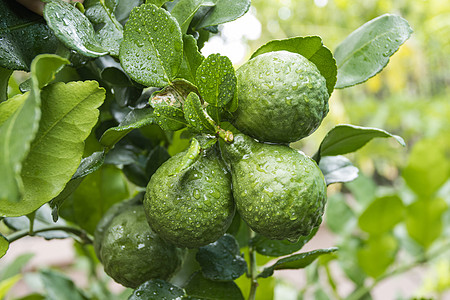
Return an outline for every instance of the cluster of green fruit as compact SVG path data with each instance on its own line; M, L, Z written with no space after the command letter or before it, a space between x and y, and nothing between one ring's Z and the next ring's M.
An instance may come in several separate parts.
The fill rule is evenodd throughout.
M179 172L179 167L185 158L187 151L177 154L164 163L155 173L148 184L143 203L126 203L114 206L98 226L96 236L96 253L105 266L106 272L116 280L126 286L134 287L154 277L166 279L179 268L183 251L178 248L194 248L203 246L215 241L223 235L230 225L236 210L252 230L270 239L296 241L301 236L308 235L312 229L320 224L326 200L326 184L322 173L315 162L300 151L290 148L287 144L309 135L318 127L328 111L328 94L325 80L314 64L299 54L285 51L276 51L260 55L250 60L237 70L238 85L237 89L239 105L231 123L240 131L234 135L233 141L221 141L206 149L202 148L196 162ZM139 261L138 267L133 261Z

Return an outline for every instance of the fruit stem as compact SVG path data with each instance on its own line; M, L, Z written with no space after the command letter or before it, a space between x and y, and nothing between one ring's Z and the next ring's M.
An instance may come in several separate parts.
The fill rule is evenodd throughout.
M255 300L256 294L256 290L258 286L257 277L257 272L256 253L254 247L250 241L249 246L249 252L250 268L250 272L249 276L251 281L250 293L249 294L248 300ZM249 228L249 236L250 240L255 237L255 232L253 231Z

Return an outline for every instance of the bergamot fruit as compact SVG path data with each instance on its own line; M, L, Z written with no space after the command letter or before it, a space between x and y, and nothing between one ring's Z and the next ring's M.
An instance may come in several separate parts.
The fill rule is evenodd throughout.
M178 270L182 262L183 250L177 248L154 233L148 224L142 204L138 203L124 202L111 207L99 223L95 233L94 248L99 259L103 264L105 272L117 282L127 287L135 288L146 281L157 278L167 280Z
M232 175L233 195L239 213L245 222L256 232L272 239L296 241L300 236L307 236L312 229L320 224L326 201L326 184L322 173L314 161L301 152L284 145L275 145L260 143L242 133L234 136L234 142L230 144L223 143L223 154L225 159L230 165Z
M314 64L300 54L284 51L275 51L259 55L242 65L236 72L238 83L237 89L238 107L234 115L233 125L242 132L261 141L277 143L287 143L296 141L313 133L321 123L328 112L328 102L329 96L326 85L326 81Z
M179 153L171 158L159 167L152 177L148 185L144 202L145 210L150 226L163 238L179 247L195 248L214 242L224 234L231 223L235 210L231 189L231 176L224 163L217 148L213 147L203 151L197 161L188 168L180 172L176 171L186 152Z

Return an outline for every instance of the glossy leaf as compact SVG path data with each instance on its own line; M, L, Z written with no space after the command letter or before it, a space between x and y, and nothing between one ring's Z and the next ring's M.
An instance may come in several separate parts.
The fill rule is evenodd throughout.
M418 195L425 197L432 197L448 179L450 175L450 162L447 152L447 146L438 139L423 139L415 144L410 154L407 165L402 172L402 176L409 187Z
M337 80L337 71L336 62L330 50L323 45L322 40L319 36L309 36L305 37L297 37L280 40L273 40L262 46L252 54L251 59L261 54L273 51L279 51L284 50L300 54L315 64L320 73L326 80L326 84L329 95L331 95Z
M53 222L50 206L43 206L37 210L33 222L33 230L38 230L43 228L47 228L53 226L62 226L67 225L65 221L60 219L56 222ZM22 216L18 217L14 217L6 218L3 220L8 227L17 231L22 230L30 230L30 219L26 216ZM48 231L36 233L37 236L41 236L48 240L53 239L62 239L70 237L65 231L57 230L52 231Z
M131 12L133 8L139 6L145 2L144 0L117 0L117 5L114 11L114 14L117 20L122 24L126 23Z
M248 11L250 7L250 0L211 0L215 5L213 9L207 11L207 13L201 15L199 20L195 20L195 28L198 29L221 24L228 22L233 21L244 15Z
M58 83L46 87L41 93L42 103L42 120L35 138L31 144L29 153L24 161L21 173L24 189L24 197L18 202L4 206L2 201L1 213L8 216L18 216L30 213L59 194L75 172L81 161L84 148L84 141L97 121L99 113L97 109L103 102L105 97L105 91L99 87L97 82L88 81L84 82Z
M170 174L170 176L173 176L178 174L189 168L191 166L196 162L200 155L201 150L199 142L194 137L191 141L189 148L178 165L173 174Z
M148 160L146 166L145 172L148 178L152 178L151 177L162 164L170 158L169 154L165 148L161 146L155 146L157 147L153 148L148 157Z
M198 272L191 278L185 287L186 294L189 296L188 299L203 299L226 300L232 299L235 300L242 300L244 299L240 290L236 284L232 281L223 281L225 282L214 281L204 278L200 272Z
M226 234L216 241L210 244L199 248L196 258L202 269L202 273L204 277L211 280L228 281L233 280L238 278L247 271L247 264L244 258L240 254L240 249L237 242L233 236Z
M72 300L86 300L88 299L75 285L71 279L62 274L49 270L41 270L40 273L40 277L42 281L45 290L47 294L47 300L59 300L63 299Z
M103 164L105 159L105 152L103 151L97 151L99 152L95 152L89 156L82 159L80 164L77 169L75 173L72 177L72 180L75 179L84 177L94 172L100 168Z
M314 237L318 230L318 227L315 227L308 236L301 236L297 242L293 243L286 240L272 240L265 237L261 235L256 235L256 237L251 240L251 242L257 252L263 255L276 257L291 254L299 250L310 240Z
M232 63L228 57L217 54L211 54L204 60L197 70L196 79L200 94L205 101L206 102L215 107L222 107L232 100L236 90L237 80Z
M401 199L396 195L391 196L387 196L375 199L364 211L360 216L358 220L359 227L370 234L373 235L381 234L390 231L395 225L403 220L405 211L404 206Z
M322 157L319 163L319 167L324 175L325 179L327 185L334 183L350 182L358 177L358 168L354 167L352 163L346 157L339 155L337 156L328 156Z
M154 109L155 120L157 124L164 130L171 131L175 131L183 128L187 126L187 123L184 117L184 112L180 109L173 106L159 106Z
M30 150L30 146L38 130L39 122L41 118L41 101L40 88L47 84L53 78L56 71L64 64L69 62L55 55L41 55L34 60L31 67L32 92L22 95L18 95L5 102L0 103L0 139L2 143L0 147L0 182L0 215L7 216L10 207L13 203L17 203L23 194L23 180L20 174L23 167L23 161Z
M145 4L133 9L124 30L124 38L120 48L120 59L123 67L130 77L136 81L146 86L163 87L171 82L178 73L179 68L182 61L182 52L183 44L181 32L177 22L167 11L152 4Z
M190 24L194 16L200 8L205 7L210 9L216 5L213 1L205 0L181 0L176 3L176 5L172 8L171 13L177 20L180 26L182 34L185 34L188 30Z
M0 233L0 258L4 256L6 253L9 247L9 243L7 239Z
M347 203L345 197L340 192L328 197L326 209L325 214L325 218L327 227L334 233L339 234L343 232L350 232L349 228L355 225L355 214Z
M68 197L59 209L59 215L67 220L75 223L88 232L93 233L98 222L104 214L112 205L129 197L129 192L127 183L121 171L114 166L108 165L103 165L100 169L86 177L72 195Z
M138 288L134 290L133 294L127 300L158 300L162 299L171 300L181 299L185 294L184 290L172 284L160 279L152 279L141 284Z
M258 278L258 286L256 292L255 299L271 300L275 300L274 294L275 296L275 288L277 284L277 280L273 277L269 277L267 278ZM249 295L251 288L251 281L244 273L241 277L234 281L238 286L240 288L243 295Z
M31 63L36 56L43 53L54 53L58 47L59 42L42 17L33 13L15 1L0 1L0 30L1 34L0 51L0 66L8 69L30 71Z
M196 75L198 67L199 67L204 59L203 55L198 50L197 42L193 36L184 34L183 37L183 60L180 66L179 74L177 74L177 78L183 78L195 84L196 84Z
M116 19L114 15L114 11L117 5L117 1L88 0L83 3L86 10L85 14L91 23L95 26L99 27L100 29L95 31L97 38L101 47L109 52L109 54L117 57L119 54L119 50L120 44L123 38L123 27Z
M332 253L338 250L337 248L333 247L332 248L315 250L308 252L297 254L292 255L281 259L276 262L272 265L268 267L264 268L264 270L257 276L265 278L271 276L272 276L275 270L284 269L298 269L305 268L313 262L320 256L326 254Z
M344 125L338 125L329 131L321 143L318 154L319 158L323 156L332 156L346 154L357 150L362 147L368 142L374 138L379 137L387 138L388 137L394 137L402 146L406 146L404 140L399 136L391 134L386 131L380 129L374 128L343 124Z
M131 131L134 129L140 128L144 126L149 125L155 122L153 108L145 107L140 109L133 109L123 120L118 126L110 128L106 130L100 139L100 143L104 146L110 148L113 146Z
M185 101L184 108L184 116L188 124L195 130L201 133L204 132L208 132L214 134L215 132L214 121L208 115L203 107L199 97L196 93L192 92L188 95Z
M410 36L412 31L407 21L397 15L385 14L366 23L354 31L343 41L337 47L334 54L338 68L337 81L336 88L344 88L361 83L372 77L381 71L388 63L389 59Z
M398 249L398 242L393 236L389 234L378 236L371 236L365 245L357 251L357 257L358 263L365 272L371 277L375 278L383 274L386 270L395 260L395 255Z
M424 198L417 200L408 206L406 212L406 226L409 236L426 249L440 236L443 228L443 222L442 217L448 206L446 202L441 198Z
M8 98L8 85L9 79L13 71L14 70L7 69L0 67L0 103L4 101Z
M52 0L45 5L44 12L44 17L46 20L48 25L61 42L70 49L74 50L83 55L90 57L96 57L108 54L107 50L103 49L96 35L93 27L88 18L74 6L65 2Z

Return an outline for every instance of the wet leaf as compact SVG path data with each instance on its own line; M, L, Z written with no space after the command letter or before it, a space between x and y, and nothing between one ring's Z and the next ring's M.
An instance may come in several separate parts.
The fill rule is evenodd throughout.
M193 26L197 29L208 27L221 24L235 20L242 16L249 10L250 6L250 0L211 0L215 5L213 9L207 11L206 13L200 14L199 18L196 17L194 21L195 25Z
M220 281L214 281L204 278L200 272L198 272L191 278L185 287L186 294L188 295L188 299L203 299L226 300L232 299L235 300L242 300L244 299L240 290L238 286L232 281L218 282Z
M299 269L304 268L310 264L314 261L320 256L326 254L333 253L339 249L335 247L331 247L333 248L315 250L308 252L297 254L292 255L281 259L271 266L264 269L258 276L265 278L273 275L275 270L284 269Z
M193 36L184 34L183 39L183 59L178 75L177 73L177 78L183 78L195 84L196 84L196 75L198 67L199 67L204 59L203 55L199 51L197 46L197 42Z
M9 79L13 71L14 70L7 69L0 67L0 103L4 101L8 98L8 85Z
M334 183L350 182L358 177L358 168L354 167L350 161L346 158L340 155L336 156L328 156L322 157L319 163L319 166L325 178L327 185Z
M153 148L148 157L148 160L146 166L145 172L148 178L150 178L163 163L171 157L165 148L161 146L155 146L157 147Z
M88 18L74 6L65 2L52 0L45 5L44 12L44 17L46 20L48 25L61 42L70 49L74 50L83 55L90 57L98 57L108 54L108 51L102 47L96 35L93 27Z
M195 93L191 92L188 96L185 101L184 108L184 115L186 120L191 127L195 130L201 133L208 133L215 134L214 121L209 116L206 111L202 106L199 96Z
M204 277L211 280L228 281L233 280L238 278L247 271L247 264L244 258L240 254L240 249L237 242L233 236L226 234L215 242L199 248L196 258L202 269L202 273Z
M182 52L183 44L181 32L177 21L167 11L152 4L145 4L133 9L124 30L124 38L121 44L119 56L123 67L130 77L136 81L146 86L163 87L170 83L178 73L179 68L182 61Z
M381 71L388 63L389 59L410 36L412 31L407 21L397 15L385 14L366 23L354 31L343 41L337 47L334 54L338 68L337 81L336 88L344 88L361 83L372 77Z
M184 290L163 280L159 279L152 279L141 284L138 288L134 290L133 294L127 300L161 300L159 299L172 300L181 299L185 294Z
M306 37L296 37L279 40L273 40L262 46L253 53L251 57L252 58L264 53L283 50L300 54L315 64L321 74L326 80L327 89L330 96L337 81L337 71L336 62L330 50L323 45L322 40L319 36L308 36Z
M176 5L172 8L171 13L177 20L180 26L182 34L185 34L188 30L190 24L194 16L200 8L208 8L208 10L215 6L215 4L213 1L203 0L181 0L176 3Z
M183 157L179 165L175 170L173 174L170 174L170 176L173 176L178 174L182 172L187 169L195 163L200 156L201 150L201 148L199 142L194 137L191 141L189 148L186 153Z

